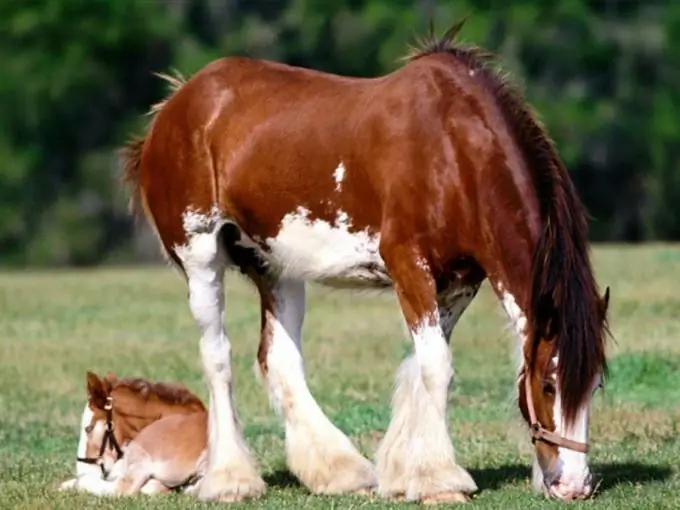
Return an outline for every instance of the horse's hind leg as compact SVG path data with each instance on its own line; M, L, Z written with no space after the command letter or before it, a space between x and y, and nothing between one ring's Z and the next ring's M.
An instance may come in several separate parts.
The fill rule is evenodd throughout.
M448 336L457 318L476 292L465 291L458 302L452 305L437 294L435 282L429 269L413 247L387 243L384 237L380 249L394 282L400 305L413 341L415 353L404 361L400 369L393 400L391 422L377 453L379 478L379 493L391 497L404 496L408 499L430 502L463 501L466 494L476 490L476 485L468 473L455 462L454 449L448 432L447 405L448 390L453 373L451 353L448 344Z
M314 399L306 383L301 350L301 333L305 308L305 282L282 280L272 283L255 279L260 292L262 311L261 337L258 359L260 372L266 379L272 405L282 415L285 425L285 441L288 466L304 485L314 492L327 494L370 491L377 483L373 465L359 453L348 437L332 424Z
M218 223L193 233L189 232L187 244L175 250L187 277L190 309L201 333L200 348L204 372L210 395L208 429L208 469L199 489L199 498L207 500L232 501L261 496L265 491L265 485L248 450L235 412L232 395L231 346L225 330L223 278L227 259L219 235L222 224Z

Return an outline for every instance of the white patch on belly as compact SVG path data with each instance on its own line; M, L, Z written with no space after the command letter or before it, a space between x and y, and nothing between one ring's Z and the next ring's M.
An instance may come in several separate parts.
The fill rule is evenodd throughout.
M370 235L368 231L350 232L351 220L346 212L338 211L335 222L331 223L318 219L310 220L307 208L299 207L297 211L287 214L282 220L279 232L276 236L265 241L270 250L265 256L273 268L277 268L285 278L318 281L331 286L382 286L391 285L391 281L387 275L384 262L379 253L379 235Z
M336 192L340 192L345 173L345 166L341 161L340 163L333 173L334 180L336 184Z

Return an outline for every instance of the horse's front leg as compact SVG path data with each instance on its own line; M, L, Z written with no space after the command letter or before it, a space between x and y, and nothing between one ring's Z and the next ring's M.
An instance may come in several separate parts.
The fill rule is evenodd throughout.
M208 452L208 468L199 489L199 498L206 500L234 501L262 496L265 492L266 487L247 448L234 408L232 392L231 346L225 330L223 280L226 262L224 250L218 238L219 228L212 232L197 233L190 237L186 246L176 249L188 280L190 310L201 332L200 349L205 378L209 389Z
M457 320L476 293L476 289L457 289L453 295L437 294L434 279L429 269L414 247L391 245L384 239L380 250L393 279L399 302L412 338L415 352L403 362L398 374L392 406L392 419L377 453L379 478L379 491L383 496L428 502L442 502L465 501L468 494L478 489L467 471L456 463L454 449L448 431L447 407L449 386L453 375L452 358L448 343L448 337Z

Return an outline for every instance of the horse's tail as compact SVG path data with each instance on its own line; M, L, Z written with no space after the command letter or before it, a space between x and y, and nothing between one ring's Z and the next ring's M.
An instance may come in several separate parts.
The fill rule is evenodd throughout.
M154 222L146 203L140 181L143 153L146 140L153 126L153 119L146 135L133 137L120 149L123 170L121 178L122 185L130 188L129 210L133 217L140 219L144 218L154 227ZM165 98L151 106L148 115L154 117L159 113L169 100L187 81L178 71L174 71L174 75L155 73L159 77L170 85L170 92Z
M134 215L140 213L141 194L140 181L140 172L143 149L145 141L145 137L134 137L126 143L120 151L123 163L123 170L121 178L122 184L130 188L129 210Z

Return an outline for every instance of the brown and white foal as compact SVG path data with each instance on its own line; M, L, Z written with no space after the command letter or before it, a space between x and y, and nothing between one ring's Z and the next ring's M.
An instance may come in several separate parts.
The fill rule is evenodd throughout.
M148 494L160 493L175 489L192 492L207 468L207 412L201 401L184 387L166 383L151 383L143 379L118 380L111 372L101 380L95 373L87 372L88 403L82 416L80 438L78 448L77 477L61 484L60 490L75 489L101 495L127 495L141 492Z
M258 287L261 305L261 329L258 362L273 404L283 417L288 466L312 492L331 494L377 489L381 495L424 501L458 501L477 489L474 480L457 462L448 430L447 396L453 372L449 338L460 317L487 278L514 325L522 354L519 364L518 401L535 441L535 478L552 498L572 499L590 496L593 487L586 454L590 401L605 372L606 305L600 297L589 261L586 215L569 176L545 130L537 122L520 94L489 67L485 53L453 44L459 25L415 52L401 69L373 79L344 77L262 60L225 58L212 62L187 81L174 80L175 94L152 109L154 117L144 138L130 142L125 152L125 179L132 189L132 202L154 228L165 253L187 280L189 308L200 331L200 350L210 397L208 470L198 492L206 500L259 497L266 489L238 425L232 392L231 344L225 327L224 270L237 267ZM399 369L391 421L378 452L376 468L326 416L306 386L301 346L306 280L338 287L394 288L415 349Z

